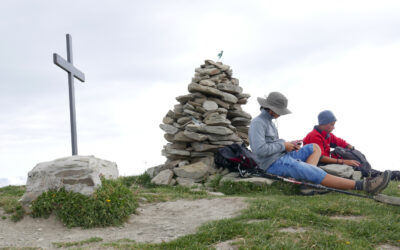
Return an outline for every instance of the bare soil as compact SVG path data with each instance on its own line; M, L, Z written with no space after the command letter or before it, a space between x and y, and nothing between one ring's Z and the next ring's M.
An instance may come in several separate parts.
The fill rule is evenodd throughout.
M0 220L0 248L5 247L39 247L45 249L52 249L56 247L51 243L58 242L77 242L86 240L92 237L99 237L103 239L103 242L111 242L120 239L129 239L138 242L147 242L158 243L164 241L169 241L184 235L195 233L197 228L204 223L214 220L218 220L238 216L240 211L248 207L245 198L233 197L227 198L202 199L198 200L182 200L167 202L141 205L137 210L138 214L130 216L129 220L123 225L119 227L115 227L88 229L74 228L68 229L53 215L49 219L33 218L27 216L22 220L16 223L11 221L10 219ZM4 213L0 210L0 217Z

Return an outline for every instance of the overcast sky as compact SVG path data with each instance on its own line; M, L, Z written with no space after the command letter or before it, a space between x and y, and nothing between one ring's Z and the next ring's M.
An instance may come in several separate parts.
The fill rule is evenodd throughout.
M120 175L138 175L150 167L164 163L166 159L161 154L162 146L166 144L159 126L165 114L177 103L175 96L187 94L187 86L194 74L194 69L208 59L216 60L220 50L225 50L221 61L233 68L233 76L239 79L241 88L252 96L243 108L254 117L260 112L256 98L278 90L288 97L292 114L278 119L278 127L281 137L287 140L301 139L316 125L318 112L327 109L333 110L338 120L334 134L348 141L362 151L375 169L400 169L396 161L400 136L397 132L399 117L400 1L215 1L150 1L53 1L27 1L1 0L0 17L0 147L0 185L13 184L24 184L28 172L38 163L71 155L71 149L67 73L53 64L52 54L56 53L66 58L66 34L71 33L75 66L85 73L86 83L75 81L78 145L79 155L91 155L118 163Z

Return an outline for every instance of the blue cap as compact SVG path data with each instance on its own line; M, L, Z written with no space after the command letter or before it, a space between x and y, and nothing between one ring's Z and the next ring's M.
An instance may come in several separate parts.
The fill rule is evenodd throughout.
M319 113L318 118L319 125L322 125L330 123L336 121L336 118L332 112L328 110L326 110Z

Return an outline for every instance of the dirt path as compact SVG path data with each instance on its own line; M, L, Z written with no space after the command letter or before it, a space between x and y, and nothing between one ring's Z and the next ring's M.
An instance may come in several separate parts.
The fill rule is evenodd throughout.
M116 227L87 229L74 228L70 229L66 228L53 216L48 219L34 219L28 216L19 222L15 223L8 219L4 220L0 220L0 247L40 247L46 249L50 249L54 248L51 242L73 242L85 240L92 237L99 237L103 239L103 242L113 241L124 238L134 240L137 242L154 242L169 241L184 235L190 234L195 232L197 227L206 222L216 220L237 216L241 210L247 208L247 204L243 198L231 197L229 198L204 199L191 201L185 200L143 205L138 208L138 215L132 215L127 223L120 227Z

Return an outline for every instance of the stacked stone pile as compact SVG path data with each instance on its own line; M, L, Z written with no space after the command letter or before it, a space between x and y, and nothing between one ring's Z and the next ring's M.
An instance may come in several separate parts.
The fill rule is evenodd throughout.
M176 97L177 102L173 109L168 111L160 127L165 133L164 137L168 142L163 148L162 153L167 159L165 164L148 170L154 178L154 182L161 184L175 184L176 180L179 184L205 181L209 175L215 174L218 170L214 168L214 153L218 148L235 143L248 143L248 129L252 116L244 111L241 106L246 104L250 95L243 93L243 89L239 85L239 80L232 77L232 71L230 66L207 59L204 64L195 69L195 74L188 86L188 94ZM165 178L161 181L158 175L165 170L170 170L164 172Z

